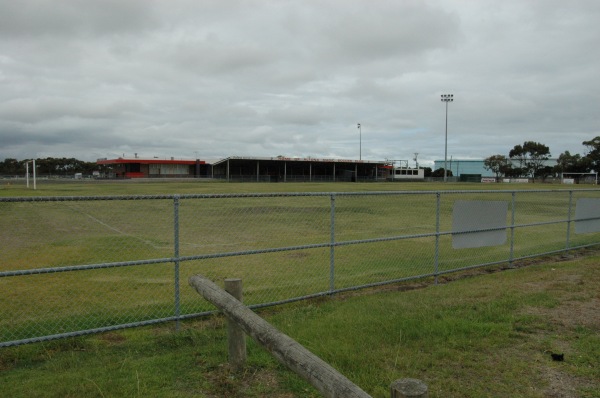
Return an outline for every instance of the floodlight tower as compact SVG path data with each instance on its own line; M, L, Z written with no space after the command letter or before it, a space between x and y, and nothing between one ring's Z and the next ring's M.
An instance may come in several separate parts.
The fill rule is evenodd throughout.
M359 123L358 122L357 127L359 130L359 160L362 160L362 137L361 124Z
M447 135L448 129L447 130L448 124L448 104L449 102L453 102L453 94L442 94L441 97L441 101L446 103L445 104L446 111L445 130L445 145L444 166L444 182L447 182L447 141L448 133Z

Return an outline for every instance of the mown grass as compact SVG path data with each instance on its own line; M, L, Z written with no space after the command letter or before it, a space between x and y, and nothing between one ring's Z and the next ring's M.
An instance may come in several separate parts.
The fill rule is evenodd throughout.
M599 254L589 254L585 257L559 262L552 258L531 266L494 273L481 272L438 285L396 285L385 289L316 300L260 311L269 321L335 367L374 397L389 397L389 384L398 378L411 377L421 379L429 385L430 397L496 397L500 396L531 397L600 397L600 326L598 285L600 281ZM227 367L226 323L220 315L208 319L184 322L177 333L172 325L154 326L10 348L0 349L0 381L3 395L14 397L118 397L122 396L187 397L318 397L314 389L278 364L253 342L249 343L248 363L244 370L236 373ZM549 353L564 353L564 362L554 362Z
M0 207L0 232L2 271L173 257L173 201L168 199L155 200L124 200L2 203ZM159 264L35 276L0 278L0 289L6 293L0 297L0 340L7 341L43 335L171 316L175 314L174 267L170 261ZM343 246L335 248L335 279L330 281L330 251L328 247L295 251L182 262L180 266L181 314L208 310L185 286L185 279L195 273L201 273L215 280L238 276L245 280L246 302L254 304L288 299L327 291L331 284L337 289L433 273L435 260L435 237ZM328 243L331 239L330 196L302 197L182 199L179 205L179 255L186 256L290 246ZM349 192L399 190L419 191L457 189L522 189L523 185L488 184L366 183L233 184L202 182L145 182L126 181L117 183L72 182L60 184L41 183L37 191L27 190L22 186L3 186L1 194L53 196L151 195L181 193L305 192ZM335 201L335 242L436 232L436 194L424 192L405 195L340 196ZM517 224L565 219L569 200L568 192L549 195L517 194ZM504 261L509 258L509 244L476 249L452 249L451 235L439 238L439 272L485 262ZM537 228L515 229L514 257L565 248L566 224L550 224ZM513 200L510 193L476 193L444 193L440 205L440 230L451 230L452 207L455 200ZM594 234L571 235L572 243L582 244L596 241Z
M24 181L0 180L0 196L71 196L124 195L193 194L279 192L362 192L385 191L427 191L450 190L513 190L536 189L565 189L563 190L594 188L594 185L536 184L518 184L438 183L412 182L393 183L385 182L356 183L338 182L334 183L324 182L288 183L229 183L218 181L211 181L199 180L190 182L180 181L167 182L163 181L146 181L127 180L115 182L103 181L88 181L84 182L74 181L59 182L39 180L36 190L26 188Z

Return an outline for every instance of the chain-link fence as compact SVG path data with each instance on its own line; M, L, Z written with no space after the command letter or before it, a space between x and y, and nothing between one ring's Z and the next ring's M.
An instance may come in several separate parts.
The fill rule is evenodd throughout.
M439 275L465 269L515 261L600 244L600 189L578 190L319 193L275 194L0 198L0 347L188 318L209 314L215 310L186 284L190 275L201 274L220 283L225 278L243 278L245 303L256 308L355 289Z

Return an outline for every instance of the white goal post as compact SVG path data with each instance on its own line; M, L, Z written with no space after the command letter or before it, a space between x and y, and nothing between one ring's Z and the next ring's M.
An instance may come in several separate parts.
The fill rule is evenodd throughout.
M34 158L33 160L29 160L25 162L26 166L26 185L28 189L30 185L29 182L29 163L32 163L33 173L33 189L36 190L36 161Z
M582 173L584 172L562 172L561 175L561 183L566 184L597 184L598 178L598 173L596 172Z

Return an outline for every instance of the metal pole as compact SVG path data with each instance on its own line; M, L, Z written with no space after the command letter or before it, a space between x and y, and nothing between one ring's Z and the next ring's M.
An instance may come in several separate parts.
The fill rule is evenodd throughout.
M176 320L176 329L178 332L180 325L180 279L179 268L180 264L179 257L179 201L180 198L179 195L175 195L174 198L174 255L175 262L174 263L174 309Z
M434 270L435 280L434 282L437 286L438 282L439 262L439 248L440 242L439 244L440 234L440 191L436 195L436 229L435 242L434 265Z
M444 182L447 182L447 137L448 113L448 102L445 103L446 110L445 117L445 146L444 165Z
M332 194L330 197L330 293L335 289L335 260L334 262L335 254L335 195Z
M511 210L511 216L510 239L510 245L509 262L509 266L513 266L514 253L515 233L515 217L516 209L515 211L516 201L516 192L513 191L511 197L512 195Z
M359 130L359 160L362 160L362 134L361 125L362 124L358 123L357 126Z
M335 160L333 163L333 172L332 179L333 177L333 182L335 182L335 176L336 170L335 165L336 167Z
M33 159L33 189L36 190L36 161L37 160Z
M441 97L441 101L446 103L445 104L446 111L445 118L445 143L444 166L444 182L447 182L447 142L448 132L447 134L448 128L447 129L448 123L448 103L453 101L453 94L442 94Z
M567 219L568 219L567 223L566 240L566 244L567 254L569 254L568 249L569 251L570 245L570 233L571 225L572 221L571 220L573 195L573 191L569 191L569 195L568 214Z

